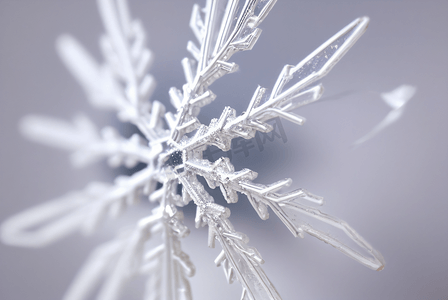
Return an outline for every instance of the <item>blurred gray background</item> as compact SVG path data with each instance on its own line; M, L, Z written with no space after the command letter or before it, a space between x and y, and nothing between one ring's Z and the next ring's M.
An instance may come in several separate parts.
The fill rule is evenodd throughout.
M249 156L235 155L233 161L237 169L248 167L260 173L258 182L268 183L287 177L293 178L293 187L303 187L327 199L322 210L345 220L382 253L386 260L386 268L380 272L371 271L314 238L295 239L273 214L269 220L262 222L244 198L231 207L231 219L237 230L246 233L265 259L264 269L284 299L448 299L448 220L447 216L448 142L446 115L448 111L448 33L448 1L290 0L280 0L262 25L263 34L252 51L235 54L233 58L240 66L240 71L220 79L211 88L218 97L213 104L203 110L202 121L207 122L220 114L224 106L230 105L242 113L258 84L271 89L284 64L295 64L356 17L367 15L372 19L368 31L322 82L327 90L321 102L300 109L298 113L308 119L303 127L282 121L288 142L266 143L264 151L252 149ZM81 89L59 60L54 49L54 41L62 33L71 33L99 59L97 40L103 31L94 1L0 0L0 221L26 208L83 187L91 180L111 180L119 172L101 164L79 170L72 169L66 153L27 141L18 132L18 121L26 114L37 113L69 120L78 111L86 112L99 126L118 122L112 113L96 111L89 106ZM0 300L40 300L59 299L94 246L111 238L118 227L125 223L131 224L150 211L149 205L142 204L115 221L107 221L96 235L87 238L76 235L43 249L23 249L0 245ZM186 42L194 38L188 26L193 1L130 1L131 12L145 24L155 60L151 72L159 82L153 98L162 101L171 109L167 92L170 86L181 87L184 81L180 60L187 55ZM187 223L193 231L182 245L197 267L197 275L191 280L195 299L238 299L242 288L237 284L227 285L222 270L214 266L213 261L220 250L207 248L206 231L193 229L193 214L187 213ZM417 86L417 93L409 102L401 119L377 136L356 148L351 145L383 119L390 110L380 98L380 93L389 91L403 84ZM142 289L137 282L127 290L123 299L138 299ZM131 127L121 126L120 131L130 135Z

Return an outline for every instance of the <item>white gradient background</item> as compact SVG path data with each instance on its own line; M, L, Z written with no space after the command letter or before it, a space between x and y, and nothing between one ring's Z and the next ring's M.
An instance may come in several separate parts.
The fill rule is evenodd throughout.
M300 109L298 113L308 119L302 127L283 121L289 142L268 143L264 152L252 151L249 157L237 156L233 161L237 169L248 167L260 173L259 182L267 183L291 176L294 187L304 187L327 199L322 210L345 220L382 253L386 260L384 272L374 272L353 261L329 246L309 236L296 240L274 215L267 221L260 221L250 205L242 199L239 204L233 206L231 219L237 230L247 233L266 261L264 269L284 299L335 300L373 299L429 299L440 300L448 298L448 199L446 195L448 180L448 137L447 133L448 91L448 1L444 1L280 0L261 27L264 32L252 51L236 54L233 58L240 66L240 71L220 79L211 88L219 98L203 111L203 122L219 114L226 104L243 111L257 85L271 87L284 64L295 64L357 16L369 15L371 23L367 32L322 82L326 89L325 97L341 95ZM22 116L33 112L69 120L78 111L86 112L100 127L117 121L113 114L94 110L89 106L81 89L56 56L53 43L60 33L72 33L99 59L97 39L103 31L94 1L0 0L0 220L31 206L59 196L70 190L83 188L90 180L111 180L117 171L110 172L104 163L81 170L72 170L66 153L27 141L19 135L17 124ZM44 300L59 299L94 246L113 237L114 230L122 224L132 222L150 211L149 205L140 205L116 221L107 221L95 236L85 238L77 234L44 249L24 249L0 245L0 300ZM193 1L143 1L129 0L132 13L144 22L155 59L151 72L157 80L158 86L153 98L168 104L168 89L172 86L181 87L184 81L180 60L187 55L186 42L194 37L187 27ZM207 248L205 230L193 229L192 214L187 214L187 223L193 230L182 246L197 266L197 275L191 280L195 299L238 299L241 289L238 284L227 285L221 269L214 266L213 261L219 250ZM389 91L402 84L417 86L417 93L409 102L400 121L359 147L352 149L351 144L384 118L389 109L378 96L380 92ZM130 286L123 299L138 299L141 289L137 283ZM126 134L131 128L124 127L120 130Z

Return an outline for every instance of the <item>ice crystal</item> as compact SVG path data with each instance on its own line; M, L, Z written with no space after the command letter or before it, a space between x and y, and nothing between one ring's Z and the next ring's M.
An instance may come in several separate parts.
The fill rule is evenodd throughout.
M209 88L215 80L237 70L238 66L229 60L235 52L251 50L262 32L258 27L275 4L276 0L207 0L205 8L194 4L190 26L198 42L188 42L187 48L192 57L181 60L186 80L181 90L174 87L169 90L169 98L176 111L167 112L163 103L148 100L154 87L153 77L147 73L153 56L145 45L145 34L140 21L131 18L125 0L98 0L99 10L106 32L99 41L105 62L99 65L73 37L63 35L57 42L58 51L67 67L83 87L92 105L99 108L116 110L120 120L136 125L141 132L128 139L121 136L113 128L105 128L99 132L88 118L80 115L72 123L36 116L28 116L21 126L24 133L32 139L73 151L73 164L84 165L106 156L113 167L123 164L128 167L144 162L146 167L130 176L117 178L113 184L90 184L83 190L31 209L9 219L2 225L2 240L8 244L31 247L44 246L76 231L92 232L103 217L117 214L140 199L144 195L149 201L159 203L149 216L138 221L133 230L125 232L95 250L65 295L65 300L87 299L99 286L97 300L117 300L127 279L140 274L148 276L145 299L191 299L191 289L187 278L196 272L187 254L182 251L180 240L188 235L189 230L183 223L183 214L179 208L193 201L197 208L195 221L196 227L208 226L208 247L214 247L217 240L223 249L214 264L223 266L228 283L238 280L242 287L242 300L282 299L260 266L264 262L258 250L248 245L248 236L234 229L229 220L230 209L217 204L197 178L203 177L211 189L219 188L228 204L238 202L238 193L245 195L262 220L269 218L268 207L295 236L303 237L305 233L314 236L371 269L382 270L384 262L379 252L375 250L345 222L322 212L314 206L323 205L323 199L303 189L285 193L279 191L292 183L290 178L267 185L255 183L257 173L248 169L237 171L226 156L212 162L203 158L203 152L211 145L228 152L234 138L252 139L257 132L270 132L273 128L267 121L279 117L302 125L305 119L291 111L321 98L323 87L316 81L325 76L365 31L370 20L366 17L358 18L340 31L298 64L285 66L271 91L258 86L244 113L237 116L234 109L226 107L218 118L212 119L208 126L200 123L197 117L201 108L214 100L216 96ZM301 216L318 220L344 232L363 251L358 251L339 240L301 220ZM154 234L162 237L162 244L148 251L144 245ZM183 188L180 194L177 188L180 183Z
M362 137L355 141L353 145L357 146L369 140L375 136L386 128L400 119L403 114L404 109L409 100L413 97L416 92L416 87L409 85L401 85L395 89L391 92L381 93L381 97L384 102L392 109L381 122L376 125L372 130Z

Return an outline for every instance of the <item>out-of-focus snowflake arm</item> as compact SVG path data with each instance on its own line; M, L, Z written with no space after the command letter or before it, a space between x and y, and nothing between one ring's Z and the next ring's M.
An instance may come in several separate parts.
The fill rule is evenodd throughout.
M58 240L76 231L81 231L85 233L91 233L106 215L113 217L121 213L128 206L140 201L140 193L147 194L151 193L155 190L156 182L154 169L148 167L136 173L129 177L123 176L117 178L114 185L102 183L91 183L83 191L70 193L58 199L31 208L8 219L2 224L1 237L4 243L18 246L31 247L42 247Z
M96 248L90 255L90 256L78 273L76 277L72 282L63 299L64 300L76 300L87 299L88 297L99 283L102 277L106 276L115 265L120 253L122 252L125 245L124 241L125 241L124 235L121 236Z
M58 40L57 47L60 56L71 72L82 85L93 105L103 108L112 108L117 110L119 118L123 121L128 121L136 125L148 140L155 140L166 133L162 131L153 131L149 125L153 116L150 115L151 103L149 99L155 87L155 82L153 78L147 71L152 61L152 54L145 46L146 36L140 21L131 19L125 0L98 0L98 5L106 32L100 43L105 62L103 65L98 65L95 61L74 38L67 35L63 36Z
M37 247L44 246L78 230L90 232L107 213L115 215L140 198L138 193L143 187L143 193L148 194L151 201L160 201L161 205L154 210L152 215L140 220L134 230L124 232L115 239L94 251L65 295L64 300L85 300L103 280L97 299L102 300L117 300L127 280L136 275L150 276L147 286L147 299L159 299L160 294L163 299L175 299L169 295L179 294L183 296L179 299L191 300L191 291L187 277L194 276L195 269L188 256L182 251L179 238L187 237L189 230L183 223L183 213L177 211L176 206L169 204L178 200L173 192L172 180L165 182L160 190L155 191L155 181L150 180L155 174L148 167L130 177L117 180L114 186L91 184L84 192L72 193L65 197L46 203L15 216L5 222L2 227L2 238L4 242L20 246ZM162 234L163 244L146 253L145 244L154 234ZM163 272L168 272L164 278L165 282L161 286L158 279ZM39 229L32 229L39 225Z
M72 124L64 121L45 117L29 115L22 119L21 126L22 133L30 139L52 146L65 149L73 152L72 157L72 163L76 166L83 166L93 162L102 157L108 157L109 164L114 167L121 165L123 163L128 167L133 167L139 162L152 165L160 152L162 151L162 147L159 143L151 147L147 147L147 141L139 135L135 134L129 139L120 136L118 132L110 126L102 129L100 134L92 122L84 115L76 115Z
M94 106L103 109L113 109L119 111L126 108L126 100L122 94L121 86L114 76L113 72L107 64L100 65L75 38L66 34L61 36L57 39L56 48L59 56L67 68L84 90L87 95L89 102Z
M154 234L161 234L164 230L164 222L163 209L160 208L155 210L151 216L141 219L136 227L132 230L128 230L120 234L116 239L97 248L92 254L65 295L64 300L78 300L87 299L97 285L103 281L96 300L113 300L118 299L121 291L126 283L130 278L143 272L147 274L150 269L142 267L147 265L148 261L159 257L165 250L163 246L157 248L149 253L145 253L145 244Z

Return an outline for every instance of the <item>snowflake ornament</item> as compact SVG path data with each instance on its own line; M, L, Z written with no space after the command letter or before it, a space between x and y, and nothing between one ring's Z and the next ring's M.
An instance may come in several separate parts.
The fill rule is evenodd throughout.
M197 178L203 177L211 189L219 188L228 204L238 202L238 193L245 195L261 219L267 220L270 209L295 236L312 235L373 270L380 270L385 266L382 256L345 222L322 212L315 207L323 204L323 199L303 189L285 193L279 191L292 183L290 178L267 185L255 183L257 173L248 169L237 171L226 156L212 162L203 158L203 152L211 145L228 152L233 138L252 139L257 132L270 132L273 128L267 121L279 117L302 125L305 119L291 111L321 98L323 87L317 81L327 74L365 31L370 20L366 17L354 20L298 64L285 66L270 92L261 86L256 89L244 112L237 116L234 109L226 107L218 118L212 119L208 126L200 123L197 117L201 108L217 98L209 88L215 80L237 70L238 66L229 60L235 52L251 50L262 32L258 27L273 7L277 0L207 0L204 8L194 4L190 25L197 39L197 43L189 41L186 47L192 57L181 60L186 80L181 90L174 87L169 90L169 98L176 111L168 112L162 103L148 100L154 88L154 78L147 72L152 60L152 54L145 46L145 34L140 21L131 18L125 0L98 0L98 6L106 32L101 38L100 43L105 62L99 65L73 37L63 35L57 42L58 52L70 71L83 87L92 105L117 111L119 120L136 125L141 132L128 139L121 136L113 128L105 128L99 133L90 120L80 114L72 123L36 116L26 117L21 128L29 138L72 151L74 165L85 165L106 156L112 166L124 165L130 167L143 162L146 167L130 176L117 178L113 184L92 183L81 191L72 193L14 216L2 224L2 239L7 244L30 247L45 246L77 231L91 233L104 217L116 215L143 198L159 204L149 216L138 221L133 230L121 232L116 238L95 250L65 295L64 300L84 300L98 290L97 300L117 300L126 281L137 275L148 276L144 299L192 299L188 277L194 275L195 269L187 254L182 251L180 240L188 235L189 230L183 223L182 207L193 201L197 208L195 221L196 227L208 226L208 247L214 247L217 240L222 249L214 264L223 267L228 282L239 281L243 290L241 299L250 300L282 299L262 269L263 260L257 249L248 245L248 236L234 229L229 219L230 209L217 204ZM344 232L362 251L355 250L339 240L301 220L301 216L318 220ZM161 236L163 243L149 251L145 246L148 240L157 235ZM181 194L177 188L180 183L182 187Z

